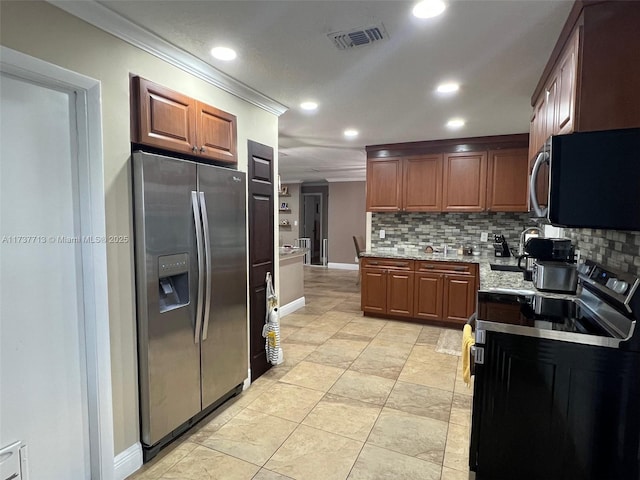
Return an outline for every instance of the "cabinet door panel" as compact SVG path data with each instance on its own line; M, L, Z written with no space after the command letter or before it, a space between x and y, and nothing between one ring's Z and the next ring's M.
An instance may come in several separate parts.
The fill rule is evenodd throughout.
M200 156L230 163L237 163L236 117L228 113L201 102L197 102L197 144Z
M461 153L446 154L444 161L443 186L443 211L477 212L485 210L486 192L486 179L487 157L486 152L469 152Z
M573 123L575 107L576 89L577 59L579 35L579 31L577 29L569 43L567 52L560 62L558 75L559 81L556 134L562 134L573 132Z
M387 306L387 276L385 271L380 269L363 269L361 283L361 309L365 312L382 314L386 312Z
M476 297L475 278L467 276L453 275L445 275L444 280L444 317L446 321L457 323L464 324L475 310Z
M441 211L442 205L442 154L413 158L407 158L404 162L404 170L403 209L406 211L418 211L422 212L437 211Z
M193 154L192 148L195 144L195 101L191 98L138 77L134 81L134 86L137 86L137 115L136 142L160 148L186 153Z
M489 211L518 212L528 212L527 204L528 196L528 170L527 151L523 149L514 149L512 150L498 150L489 152L489 157L487 187L487 207Z
M393 271L391 270L387 272L387 313L391 315L413 317L413 306L414 272L409 272Z
M555 134L557 130L558 98L558 77L552 77L547 90L546 121L545 130L543 141L551 135Z
M402 162L400 158L385 160L369 160L367 163L367 179L366 184L367 194L367 211L400 211L402 199Z
M443 276L431 274L416 274L415 279L414 307L415 317L430 320L442 320L443 294Z

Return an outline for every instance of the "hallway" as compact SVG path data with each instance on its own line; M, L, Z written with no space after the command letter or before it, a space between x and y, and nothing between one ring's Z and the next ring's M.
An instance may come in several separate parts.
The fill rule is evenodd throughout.
M363 317L359 307L359 288L356 284L357 272L305 267L306 307L281 319L281 332L285 361L262 376L246 391L222 407L131 478L136 480L177 479L272 480L283 479L382 479L465 480L469 478L467 461L472 391L463 384L459 356L440 352L458 338L457 332L435 327Z

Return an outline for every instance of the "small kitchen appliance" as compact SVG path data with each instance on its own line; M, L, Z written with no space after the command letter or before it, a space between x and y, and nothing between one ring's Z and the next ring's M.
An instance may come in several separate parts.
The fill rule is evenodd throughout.
M540 238L534 237L526 241L524 248L524 254L518 257L518 266L524 273L524 280L533 281L536 262L545 264L540 268L539 284L533 283L539 289L549 291L557 291L574 293L577 285L577 277L574 264L575 260L574 249L570 239L558 238Z
M494 235L494 251L495 257L510 257L511 255L509 247L504 235Z
M578 274L576 265L572 263L553 261L545 261L535 260L533 265L532 274L532 279L534 286L537 290L544 291L562 293L576 293Z

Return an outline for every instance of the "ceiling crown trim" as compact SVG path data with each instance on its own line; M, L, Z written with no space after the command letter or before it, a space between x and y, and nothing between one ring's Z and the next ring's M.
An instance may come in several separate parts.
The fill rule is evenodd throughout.
M77 2L58 0L47 0L53 5L120 39L157 57L178 68L268 112L279 116L288 110L286 106L276 101L243 83L220 71L191 54L179 48L140 26L123 17L104 6L92 0Z

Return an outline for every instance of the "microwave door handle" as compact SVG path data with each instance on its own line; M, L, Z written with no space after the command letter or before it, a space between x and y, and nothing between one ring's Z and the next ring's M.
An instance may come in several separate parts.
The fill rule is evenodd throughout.
M191 191L191 196L196 236L197 257L198 265L198 287L197 298L196 317L194 337L194 343L198 344L200 340L200 334L202 327L203 299L204 271L204 258L202 234L202 223L198 198L198 193L195 191Z
M208 329L210 319L209 319L211 308L212 273L212 255L210 234L207 210L205 196L205 192L199 192L200 198L200 204L202 219L204 238L204 242L206 270L205 300L204 305L204 318L202 338L203 342L207 339Z
M542 208L538 201L536 189L537 180L542 164L549 161L549 154L546 152L540 152L537 157L533 168L529 186L530 190L530 196L531 204L537 217L541 217L542 218L546 217L548 209L547 207Z

